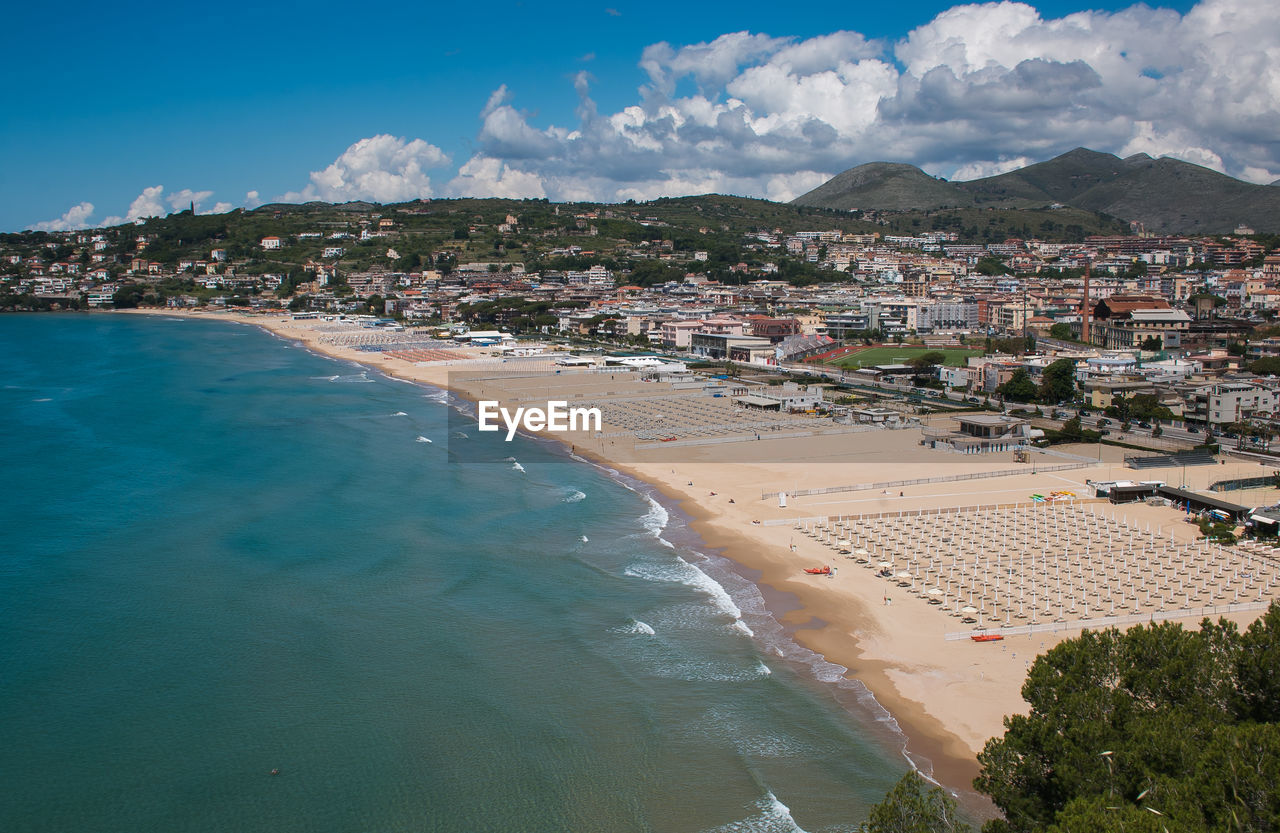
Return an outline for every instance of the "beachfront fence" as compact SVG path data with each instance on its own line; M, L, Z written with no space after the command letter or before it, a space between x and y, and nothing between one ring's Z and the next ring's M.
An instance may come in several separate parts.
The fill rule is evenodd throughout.
M877 490L927 484L965 481L1080 469L1099 465L1096 461L1062 464L1051 466L1037 466L1030 470L1024 468L900 480L875 483L868 483L810 489L800 489L787 492L788 497L812 496L854 491ZM761 500L768 500L778 497L781 492L762 492Z
M1271 601L1259 601L1204 606L1159 612L1141 613L1087 619L1014 626L975 629L968 631L946 633L944 638L948 641L959 641L978 636L1010 636L1094 629L1153 623L1161 621L1194 617L1208 617L1232 613L1261 611L1270 607Z

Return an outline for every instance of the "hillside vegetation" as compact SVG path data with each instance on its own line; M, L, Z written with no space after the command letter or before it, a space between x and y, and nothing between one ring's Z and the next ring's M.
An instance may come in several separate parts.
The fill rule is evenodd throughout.
M1264 232L1280 231L1280 187L1249 184L1203 167L1172 158L1154 159L1143 153L1125 159L1081 147L1055 158L1000 175L964 182L945 182L907 164L874 162L848 170L792 202L797 205L843 210L892 211L977 207L1008 209L1046 208L1061 205L1141 224L1147 231L1163 233L1210 234L1229 233L1242 224Z

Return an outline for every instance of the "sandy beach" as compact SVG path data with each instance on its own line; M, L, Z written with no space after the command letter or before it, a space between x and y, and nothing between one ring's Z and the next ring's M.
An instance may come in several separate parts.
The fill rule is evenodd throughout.
M1011 451L971 456L923 447L919 429L806 432L796 419L760 423L732 442L712 440L661 443L607 418L604 434L558 435L576 451L653 484L694 519L694 529L708 545L759 576L758 584L795 597L801 608L780 615L800 643L848 669L848 675L864 683L904 729L912 756L929 760L937 781L964 792L978 770L975 757L989 738L1003 732L1003 718L1027 708L1018 691L1034 656L1080 631L1068 622L1046 629L1067 614L1059 568L1056 608L1039 631L983 643L945 636L973 628L956 611L964 577L985 563L989 572L1014 576L1012 560L990 571L990 555L1019 523L1034 545L1031 565L1040 548L1080 553L1074 530L1095 530L1092 547L1099 565L1111 558L1110 573L1068 575L1068 592L1097 617L1119 607L1153 613L1161 606L1099 586L1134 574L1110 552L1141 547L1147 568L1177 548L1196 553L1198 531L1177 508L1133 504L1117 507L1094 500L1086 480L1153 479L1200 490L1219 480L1273 473L1268 467L1232 459L1220 465L1136 471L1124 467L1124 449L1107 446L1059 447L1026 463L1015 462ZM385 353L363 351L319 320L243 314L155 310L150 313L253 324L333 357L361 363L393 376L456 390L468 398L526 402L556 396L577 404L636 403L653 425L688 425L693 418L713 423L722 404L628 374L555 373L528 361L518 375L479 348L451 351L458 361L414 362ZM1263 567L1224 564L1214 569L1161 567L1150 585L1175 608L1203 587L1196 604L1267 600L1280 593ZM855 526L832 527L830 519L887 514L893 521L868 522L864 528L903 528L893 543L918 571L898 584L880 576L875 558L890 545L861 531L866 564L854 559ZM1027 597L1048 605L1048 578L1037 587L1021 554L1017 606L996 577L994 623L1029 624ZM913 513L942 508L954 509L955 543L933 538L943 523ZM1253 506L1277 501L1276 490L1223 493L1224 498ZM1063 507L1033 503L1031 496L1063 492ZM923 588L928 581L949 589L931 600ZM837 568L832 576L806 574L804 570L825 565ZM1229 617L1247 623L1258 613L1243 609ZM1052 517L1052 536L1033 526ZM960 547L961 535L970 535L968 555Z

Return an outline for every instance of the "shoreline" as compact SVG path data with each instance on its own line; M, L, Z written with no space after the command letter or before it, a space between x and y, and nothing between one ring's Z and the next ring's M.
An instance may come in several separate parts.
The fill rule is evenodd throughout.
M904 745L901 752L908 764L960 796L966 806L980 813L991 813L987 800L972 789L972 780L979 773L975 752L931 714L927 705L903 697L886 670L892 663L887 659L863 655L855 638L832 621L848 618L848 612L827 611L831 620L814 612L814 601L787 584L782 572L756 562L750 554L759 548L756 542L716 526L716 514L683 489L636 466L553 435L531 435L563 445L567 453L606 470L612 470L649 487L689 519L688 527L701 543L699 549L718 554L741 569L761 574L754 582L763 597L780 594L795 599L799 607L780 613L769 611L797 645L844 669L843 677L861 685L892 722ZM304 336L305 327L287 327L288 318L232 312L198 312L140 308L110 311L106 314L140 315L229 322L255 326L282 339L298 343L318 355L367 367L402 381L428 384L473 403L478 398L471 391L449 384L447 368L431 368L444 373L406 374L388 362L380 362L381 354L356 355L356 351L318 343L319 339ZM858 618L858 624L867 628L875 626L872 618Z
M908 762L927 761L930 776L956 794L973 816L992 816L994 808L970 786L979 769L976 757L986 740L1003 732L1004 716L1026 711L1019 692L1031 659L1079 630L1009 637L997 644L943 643L941 631L962 629L958 623L939 628L940 614L918 598L896 591L890 606L885 583L872 580L852 562L844 562L837 582L804 575L798 567L837 559L830 550L797 536L792 521L801 516L856 514L1025 501L1028 493L1069 484L1076 489L1118 463L1102 454L1092 468L1036 476L1035 471L973 483L950 483L911 487L910 494L855 492L793 501L791 509L768 505L761 497L767 487L794 481L873 482L882 471L901 479L954 463L968 471L1009 469L1007 455L932 457L920 454L900 431L806 438L816 443L765 438L765 443L739 443L735 462L715 461L707 447L684 449L678 463L627 459L626 448L609 442L540 433L531 436L560 443L569 454L647 485L689 519L686 526L702 542L699 551L716 554L757 578L748 578L768 604L769 597L794 600L797 607L770 613L797 645L846 670L842 676L863 686L893 721L904 738ZM147 309L125 313L251 324L316 353L374 369L389 377L432 385L471 402L494 394L478 384L468 389L449 376L464 367L413 365L388 356L320 342L318 330L286 317ZM1177 510L1138 505L1125 515L1154 528L1163 523L1171 537L1192 534L1173 525ZM786 444L788 462L763 464L777 444ZM853 467L869 476L857 477L844 473ZM746 459L751 454L765 454L765 461ZM845 448L837 454L826 450L835 444Z

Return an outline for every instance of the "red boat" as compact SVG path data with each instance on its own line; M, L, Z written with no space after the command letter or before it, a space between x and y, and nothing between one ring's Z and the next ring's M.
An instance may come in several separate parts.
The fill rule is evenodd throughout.
M823 565L825 566L814 568L804 568L804 572L813 575L831 575L832 567Z
M978 642L1002 641L1004 637L998 634L976 634L971 636L971 640Z

